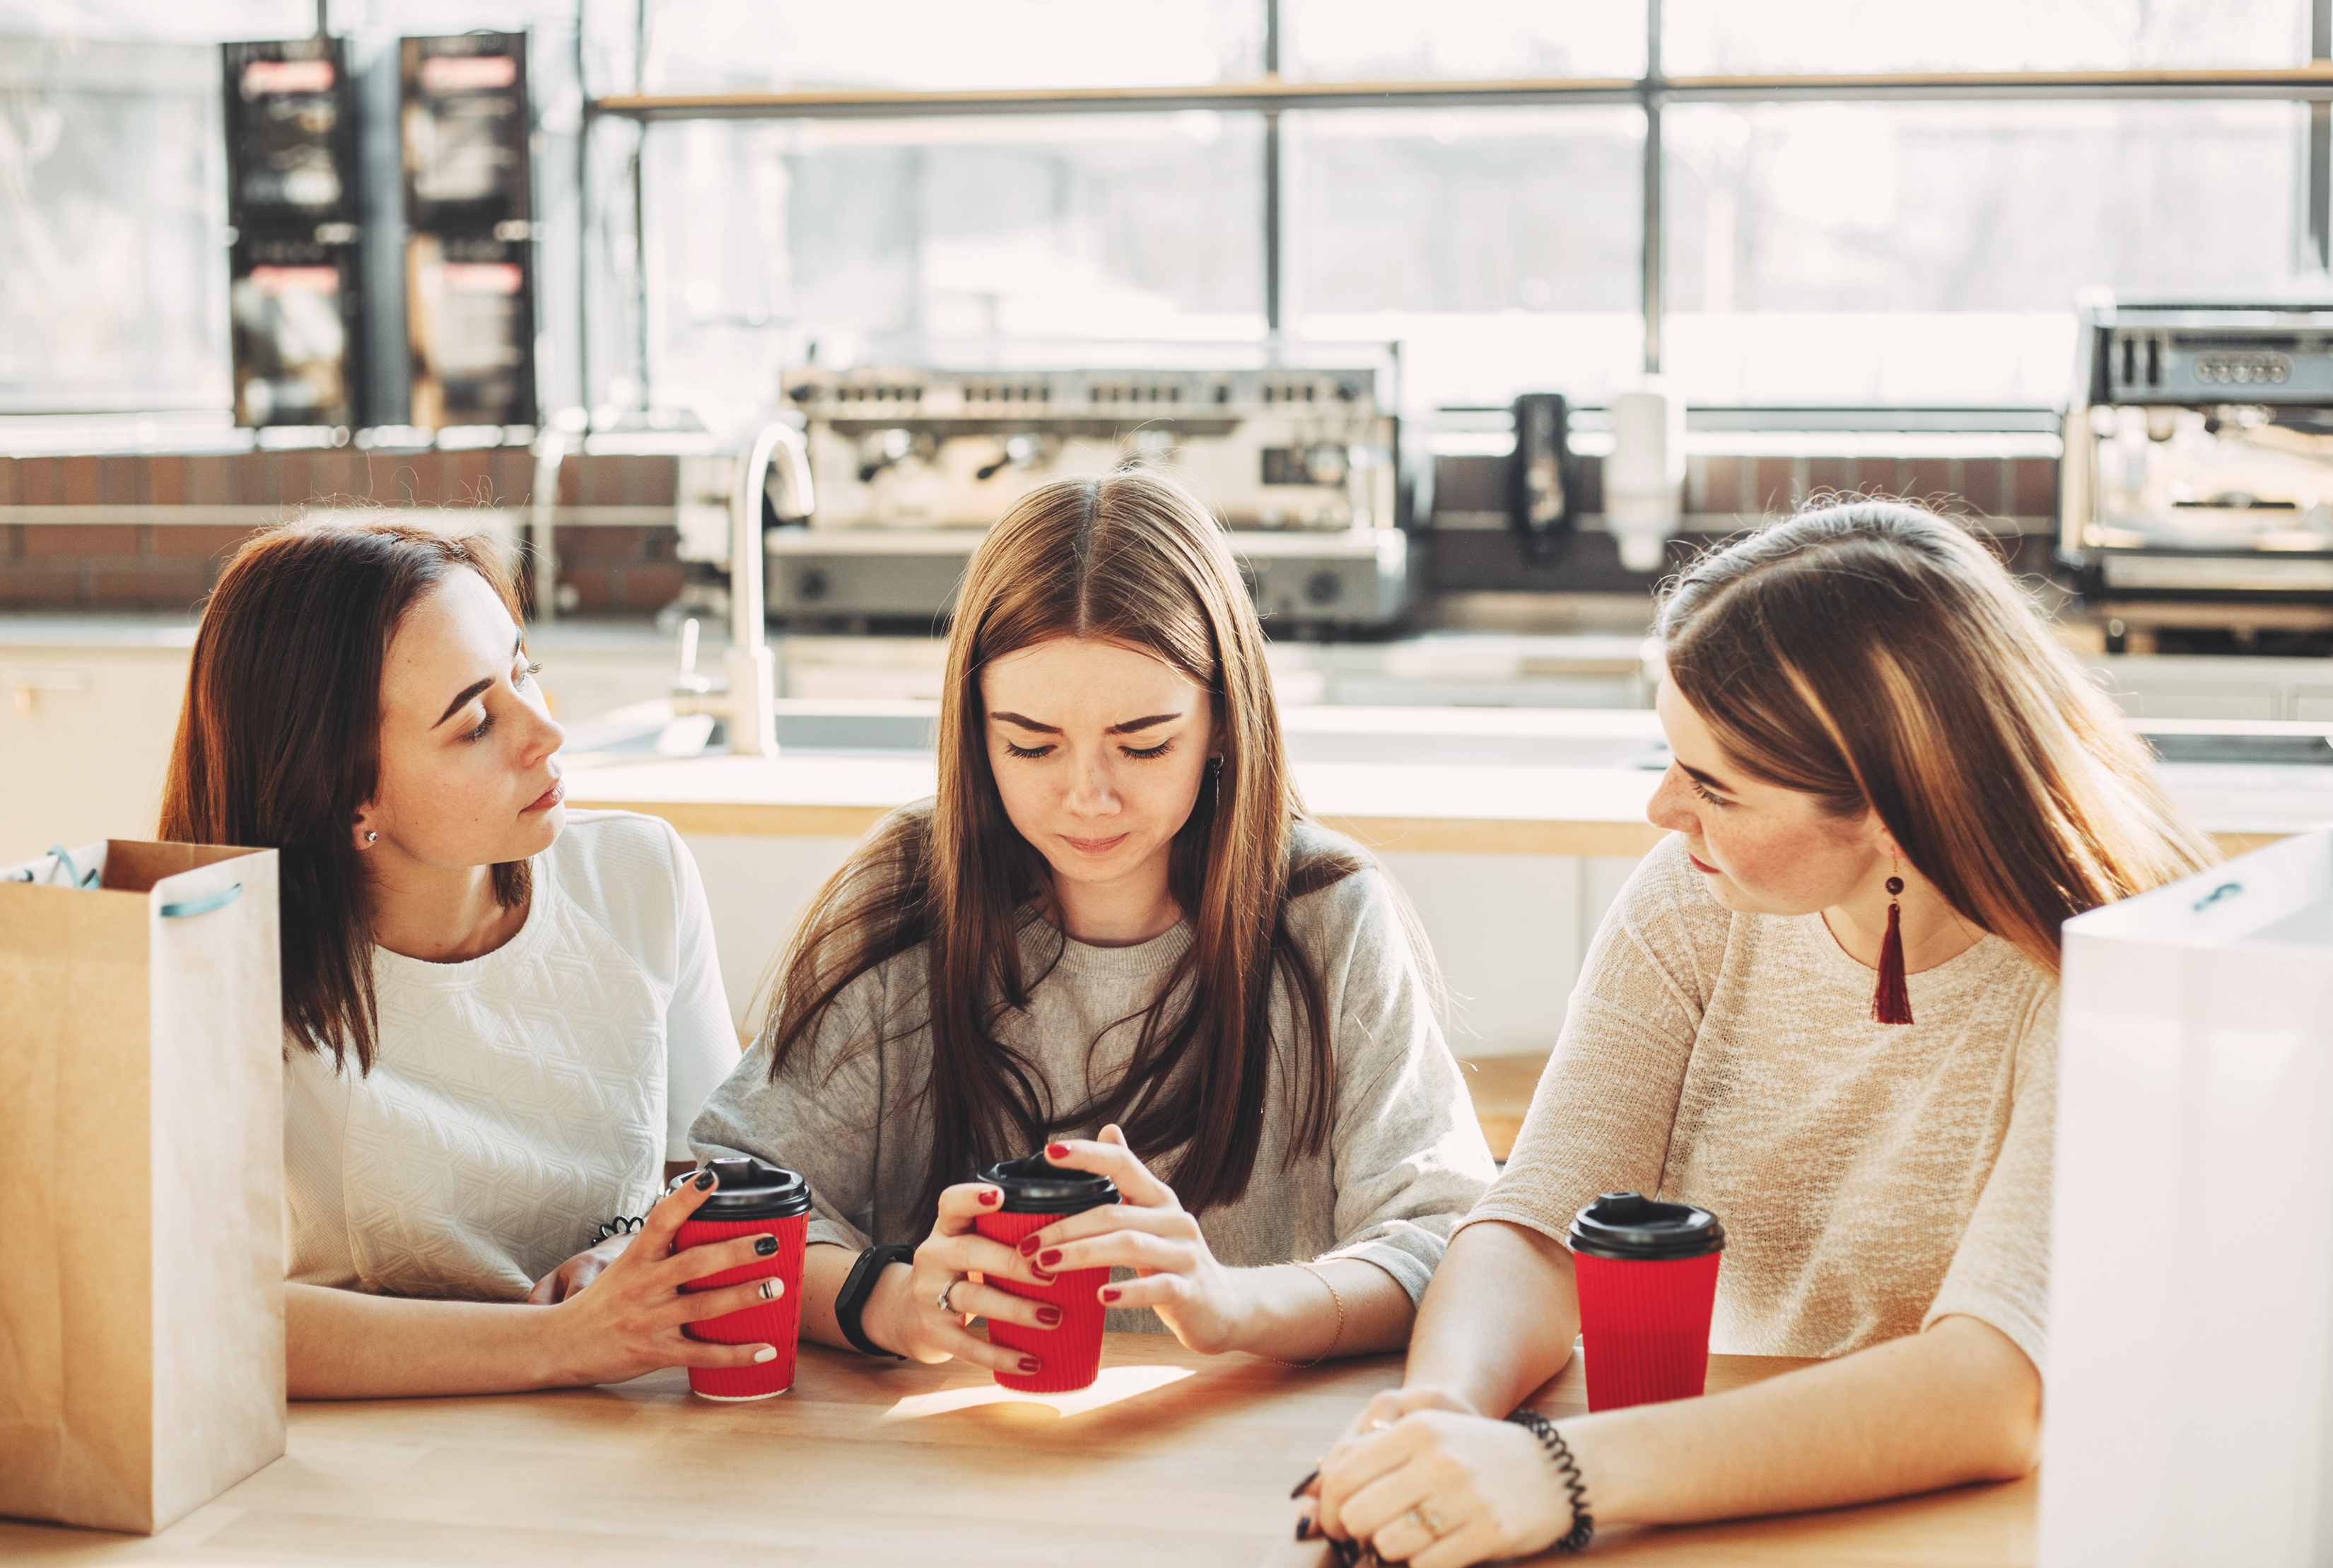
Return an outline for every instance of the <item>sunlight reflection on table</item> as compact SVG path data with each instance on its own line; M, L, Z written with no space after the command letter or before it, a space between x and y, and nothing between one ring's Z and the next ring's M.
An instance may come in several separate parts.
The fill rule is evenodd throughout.
M1193 1375L1190 1369L1155 1365L1149 1366L1116 1366L1102 1370L1092 1385L1074 1392L1051 1394L1022 1392L990 1383L903 1398L878 1419L885 1421L907 1420L993 1404L1022 1403L1049 1406L1062 1417L1077 1415L1163 1387Z

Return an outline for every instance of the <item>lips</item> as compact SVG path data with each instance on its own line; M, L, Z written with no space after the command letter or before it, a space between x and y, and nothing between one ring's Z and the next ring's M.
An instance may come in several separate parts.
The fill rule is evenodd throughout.
M554 779L550 787L526 808L523 815L548 810L562 803L565 798L563 781Z
M1106 853L1118 847L1131 835L1121 833L1109 838L1090 840L1084 840L1064 836L1061 842L1081 853L1097 855Z
M1688 860L1695 870L1705 874L1715 875L1723 874L1718 868L1704 862L1688 853Z

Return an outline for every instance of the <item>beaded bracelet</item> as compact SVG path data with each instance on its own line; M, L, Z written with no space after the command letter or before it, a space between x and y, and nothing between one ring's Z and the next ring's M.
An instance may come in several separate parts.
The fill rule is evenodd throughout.
M1557 1551L1574 1554L1583 1551L1593 1538L1595 1525L1588 1505L1584 1484L1577 1462L1551 1420L1539 1412L1526 1408L1512 1412L1506 1419L1531 1431L1541 1445L1568 1495L1574 1520L1570 1531L1552 1544Z

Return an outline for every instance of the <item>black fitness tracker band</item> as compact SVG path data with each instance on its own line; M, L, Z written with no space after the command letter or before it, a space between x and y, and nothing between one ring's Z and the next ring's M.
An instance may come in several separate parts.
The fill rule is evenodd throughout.
M869 1356L900 1358L875 1344L866 1335L861 1324L861 1314L883 1271L893 1263L912 1263L914 1249L898 1246L874 1246L860 1253L836 1298L835 1310L838 1325L853 1348Z

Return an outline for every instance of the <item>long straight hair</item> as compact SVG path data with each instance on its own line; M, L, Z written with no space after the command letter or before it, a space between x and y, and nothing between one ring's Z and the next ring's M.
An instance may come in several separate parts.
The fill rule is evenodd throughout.
M1992 553L1958 525L1911 504L1867 500L1818 507L1768 526L1697 560L1667 590L1656 624L1670 677L1738 767L1769 783L1813 794L1836 816L1872 809L1911 863L1965 919L2011 942L2052 976L2060 968L2060 925L2072 915L2177 879L2221 858L2212 842L2185 820L2155 778L2152 756Z
M370 895L352 827L379 783L380 685L389 645L409 609L457 569L475 571L520 620L510 573L493 544L387 521L289 525L249 539L227 564L202 614L164 792L158 835L162 841L276 848L281 864L283 1017L287 1034L304 1048L330 1055L339 1068L353 1052L360 1074L370 1072L378 1042ZM504 909L525 902L532 884L526 861L493 867L494 896Z
M1334 1069L1320 978L1290 934L1289 902L1359 869L1344 852L1297 857L1291 834L1302 811L1288 767L1258 620L1217 525L1196 499L1167 478L1131 471L1048 485L1030 493L994 525L969 563L949 641L938 736L939 789L933 807L895 814L820 891L773 969L766 1025L773 1079L801 1063L842 990L884 961L920 945L928 961L924 1011L848 1044L840 1059L927 1025L932 1044L929 1078L920 1090L933 1130L919 1217L927 1224L941 1190L992 1159L1027 1151L1064 1128L1117 1121L1144 1157L1166 1159L1180 1199L1193 1211L1235 1200L1246 1190L1260 1149L1268 1092L1276 1069L1294 1075L1299 1117L1287 1158L1325 1148L1332 1115ZM1222 762L1169 846L1169 892L1193 927L1193 941L1151 999L1132 999L1123 1023L1140 1017L1139 1039L1123 1076L1080 1106L1048 1104L1032 1064L997 1036L1004 1015L1025 1009L1066 940L1033 974L1022 962L1023 909L1051 886L1048 865L1007 818L991 768L980 673L998 657L1061 637L1104 640L1153 655L1211 695ZM1275 979L1285 986L1299 1040L1272 1041L1270 1011Z

